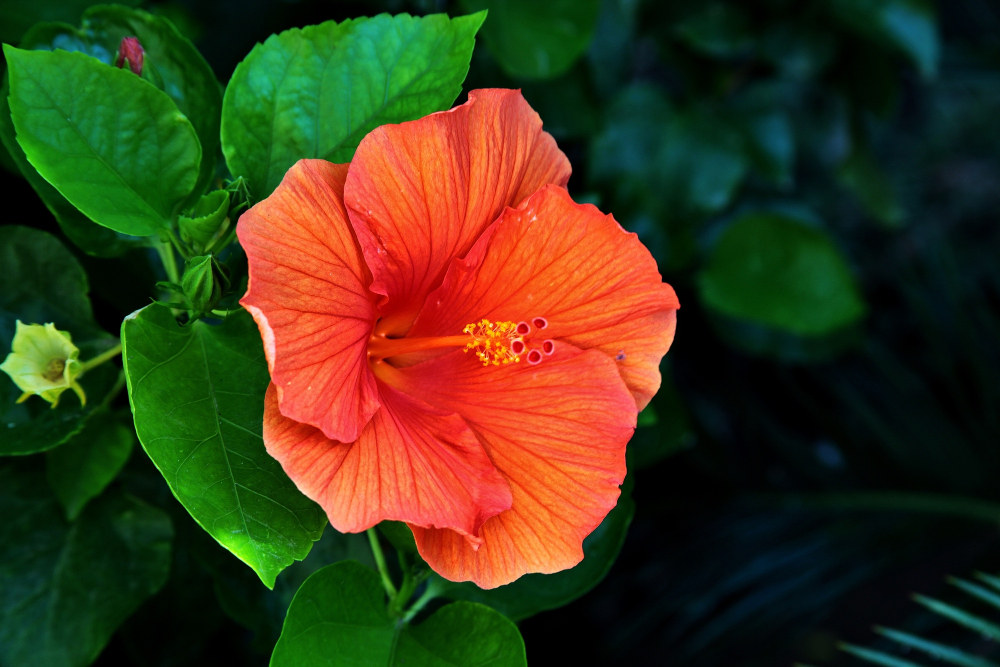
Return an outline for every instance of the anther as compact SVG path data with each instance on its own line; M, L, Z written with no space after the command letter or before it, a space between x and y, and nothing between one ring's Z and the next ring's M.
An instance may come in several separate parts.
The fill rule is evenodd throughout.
M532 320L534 326L539 329L543 329L547 328L548 324L547 320L542 317L537 317Z
M542 349L545 355L550 355L554 353L554 341L550 339L543 341L542 345Z

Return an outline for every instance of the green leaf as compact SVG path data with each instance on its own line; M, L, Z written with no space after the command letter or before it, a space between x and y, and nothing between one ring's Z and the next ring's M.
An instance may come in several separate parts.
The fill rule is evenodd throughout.
M17 319L32 324L56 323L58 329L69 332L81 352L80 359L87 360L116 342L100 329L94 320L87 294L88 286L86 275L76 259L57 239L47 233L20 226L0 227L0 320L0 358L5 358L10 351ZM16 404L21 392L5 373L0 375L0 456L21 455L44 451L60 445L82 428L85 418L94 411L115 384L119 371L113 364L104 364L84 374L80 380L88 398L87 406L81 406L74 392L66 392L55 409L38 397Z
M881 43L886 43L903 53L911 59L925 78L930 78L936 75L940 54L940 46L933 4L927 0L835 0L829 4L833 14L845 24L861 34Z
M255 570L267 587L273 587L277 574L295 560L302 560L322 533L326 520L322 509L299 492L277 462L266 453L262 438L263 396L269 381L260 335L247 312L232 315L217 327L198 320L185 328L178 325L168 309L153 304L128 316L122 326L123 355L131 405L140 442L167 482L172 492L198 523L222 545Z
M629 470L642 470L694 445L696 437L683 399L675 386L671 372L665 360L661 365L662 383L660 389L645 410L640 413L636 431L628 446L627 453ZM655 410L654 415L655 422L647 425L643 423L644 417L650 410Z
M516 625L488 607L466 602L459 602L443 607L418 626L407 626L390 617L386 608L384 593L378 574L356 562L346 561L323 568L307 579L293 599L270 664L274 667L348 666L465 667L484 665L499 667L526 665L524 645Z
M82 431L73 437L64 445L47 453L46 466L49 484L65 510L68 521L75 520L88 502L99 495L114 479L125 465L132 451L135 439L135 433L130 420L103 409L89 419Z
M476 32L484 19L482 14L451 19L442 14L418 18L403 14L391 17L387 14L284 31L257 45L235 71L226 90L223 104L222 145L232 175L245 177L256 200L268 197L294 162L304 158L320 158L339 163L349 162L362 137L379 125L406 121L449 108L457 97L468 70Z
M10 107L18 141L32 166L67 199L95 222L123 233L145 237L168 225L194 187L202 153L195 130L169 97L130 72L110 67L82 53L26 51L3 45L10 72Z
M201 249L209 247L219 231L229 212L229 193L224 190L216 190L201 197L187 216L179 216L179 227L182 239L187 243L195 243Z
M706 305L724 315L802 336L814 336L832 333L857 321L865 314L866 308L847 263L830 238L822 231L784 213L757 212L744 215L735 221L723 232L698 280L701 298Z
M483 39L506 73L511 76L528 79L545 79L557 76L568 70L575 61L588 47L593 36L600 5L600 0L550 0L546 2L533 2L529 0L462 0L461 6L468 12L488 10L488 17L483 28Z
M198 180L187 201L193 202L202 194L215 173L217 158L220 151L220 135L222 100L222 90L210 66L194 45L176 29L168 19L142 11L114 5L101 5L85 12L81 31L89 40L103 45L113 59L122 37L137 36L145 52L144 66L155 85L174 101L177 107L191 123L198 136L202 151Z
M34 459L0 466L0 563L0 665L44 665L48 667L80 667L92 663L120 624L166 581L169 572L172 530L169 519L163 512L119 491L106 493L88 505L75 523L68 523L46 483L44 474Z
M404 522L387 520L378 523L378 529L398 551L400 551L411 554L417 554L418 550L411 530Z
M635 504L631 497L631 482L627 481L617 504L597 528L583 542L584 560L571 569L553 574L528 574L509 584L488 590L481 589L469 582L455 584L433 575L444 588L443 595L451 599L472 601L491 606L516 622L543 611L563 606L585 594L600 582L611 568L623 544L635 510Z
M86 8L97 3L93 0L37 0L19 1L15 0L0 3L0 41L15 45L29 29L37 23L45 21L57 21L69 23L75 23ZM140 5L140 0L119 0L118 5Z

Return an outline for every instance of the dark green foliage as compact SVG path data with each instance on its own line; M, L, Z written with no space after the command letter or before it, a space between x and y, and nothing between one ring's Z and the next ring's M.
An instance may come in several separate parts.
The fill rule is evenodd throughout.
M168 574L172 533L170 521L164 513L131 496L115 490L90 504L75 523L67 523L38 466L33 461L22 464L5 463L0 469L0 512L5 518L0 527L0 660L3 664L78 667L92 663L118 626L147 598L162 586Z

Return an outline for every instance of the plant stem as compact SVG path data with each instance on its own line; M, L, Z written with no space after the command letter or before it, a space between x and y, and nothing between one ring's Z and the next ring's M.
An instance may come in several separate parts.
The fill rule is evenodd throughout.
M374 528L370 528L366 531L368 536L370 544L376 564L381 576L383 585L392 603L397 598L398 593L391 579L383 552L379 543L378 536Z
M162 261L168 280L173 283L179 284L179 276L172 245L161 241L154 241L154 245Z
M439 579L435 578L430 581L424 592L409 608L404 615L402 619L403 623L408 623L432 600L440 595L442 590Z
M86 361L82 362L81 374L115 357L120 355L122 351L122 345L119 343L108 350Z
M188 259L189 255L181 241L177 236L173 229L168 228L166 231L173 245L181 255L183 259Z

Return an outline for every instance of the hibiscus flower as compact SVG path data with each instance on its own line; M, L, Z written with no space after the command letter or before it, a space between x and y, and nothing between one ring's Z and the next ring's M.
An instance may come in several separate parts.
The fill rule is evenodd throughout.
M529 572L551 573L571 567L583 559L582 542L616 504L626 472L624 452L640 411L659 388L658 364L672 342L678 301L643 244L592 205L576 205L565 189L571 166L518 90L477 90L461 106L411 122L377 128L362 141L350 166L305 159L291 168L276 191L241 217L237 230L249 262L250 282L242 303L253 315L261 332L272 381L266 395L263 435L266 447L302 492L322 506L337 531L360 532L386 519L407 522L422 556L441 576L491 589Z

